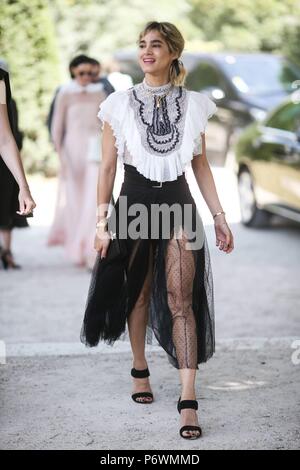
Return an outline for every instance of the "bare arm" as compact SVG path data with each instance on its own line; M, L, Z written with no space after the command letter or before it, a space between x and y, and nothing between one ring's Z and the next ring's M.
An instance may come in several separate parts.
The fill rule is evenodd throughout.
M20 154L11 129L8 116L6 101L3 96L4 86L5 86L4 81L0 80L0 85L2 88L2 98L0 104L0 153L3 160L13 175L20 189L19 196L19 209L18 214L25 215L29 214L36 205L31 195L25 174Z
M0 104L0 153L5 163L13 175L17 182L20 188L28 188L28 186L19 151L12 133L8 117L7 108L7 104Z
M202 134L202 154L194 157L191 164L192 164L193 171L200 190L210 211L212 215L223 210L217 192L211 169L206 155L205 134ZM223 213L222 216L216 216L219 217L223 217Z
M97 221L107 217L108 211L108 206L111 200L116 172L117 156L117 149L115 146L115 138L111 126L104 120L104 125L102 139L102 159L99 170L97 189ZM95 249L100 252L101 257L105 257L110 241L110 236L101 227L97 229L95 240Z
M104 126L102 140L102 159L101 164L99 170L98 182L97 187L97 205L99 209L98 212L98 221L102 218L107 216L107 211L104 206L110 202L113 190L115 177L116 173L117 155L117 150L115 146L115 138L112 130L110 125L106 122L104 122Z
M197 183L205 201L212 215L213 215L217 212L223 211L217 192L213 176L206 154L205 133L202 133L202 155L196 155L192 160L191 164ZM214 220L217 239L216 240L216 244L221 249L228 253L233 250L233 236L227 224L224 213L216 216Z
M51 134L54 146L61 159L61 148L63 141L65 129L65 125L67 104L67 96L65 92L59 91L55 100L53 115L51 129Z

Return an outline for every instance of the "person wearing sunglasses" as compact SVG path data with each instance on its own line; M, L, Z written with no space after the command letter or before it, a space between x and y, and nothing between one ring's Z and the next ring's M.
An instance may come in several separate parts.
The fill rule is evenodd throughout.
M93 244L93 234L95 214L96 187L101 153L92 159L90 157L90 149L94 144L96 138L100 139L100 129L97 115L99 104L106 98L106 94L101 83L92 83L92 65L88 56L80 55L71 60L69 67L71 78L70 82L60 87L56 97L51 126L51 136L60 161L60 165L55 215L47 239L47 246L60 245L64 246L67 259L79 266L85 266L91 270L96 255Z

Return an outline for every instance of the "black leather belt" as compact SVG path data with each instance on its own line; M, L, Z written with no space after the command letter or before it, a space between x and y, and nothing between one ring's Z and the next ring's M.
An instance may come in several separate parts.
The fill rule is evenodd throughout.
M185 173L179 176L176 180L161 182L149 179L140 174L134 166L128 164L124 164L124 184L131 184L136 185L153 188L162 188L175 186L181 183L186 183Z

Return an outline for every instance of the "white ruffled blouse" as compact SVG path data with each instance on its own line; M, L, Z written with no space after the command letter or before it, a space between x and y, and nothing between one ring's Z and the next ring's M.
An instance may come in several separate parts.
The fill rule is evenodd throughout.
M134 87L126 90L119 90L112 93L101 103L99 108L98 117L102 123L102 131L104 126L104 121L109 122L116 140L116 145L119 164L127 163L136 167L137 171L147 178L156 181L161 182L175 180L183 173L195 155L202 155L202 142L201 133L205 132L208 119L214 115L218 106L204 93L185 89L186 93L187 104L184 122L182 128L182 135L178 145L175 145L174 151L168 151L165 156L160 153L150 152L141 133L134 110L130 104L130 94L135 87L142 85L139 84Z

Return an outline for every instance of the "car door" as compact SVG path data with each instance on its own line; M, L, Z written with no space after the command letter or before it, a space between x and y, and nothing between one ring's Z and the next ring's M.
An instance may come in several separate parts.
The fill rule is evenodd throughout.
M218 110L216 114L208 122L206 136L206 140L207 154L210 161L213 165L220 166L224 165L224 157L227 152L229 137L232 129L233 115L232 111L226 107L225 102L228 97L228 88L222 75L215 64L209 62L201 59L201 62L187 75L186 83L188 88L197 91L205 93L216 103Z
M255 144L259 151L260 158L256 159L255 166L255 171L256 185L264 194L260 195L260 199L264 198L266 202L288 208L300 210L300 96L298 95L283 104L260 128L260 135ZM266 195L270 196L268 201Z

